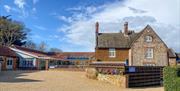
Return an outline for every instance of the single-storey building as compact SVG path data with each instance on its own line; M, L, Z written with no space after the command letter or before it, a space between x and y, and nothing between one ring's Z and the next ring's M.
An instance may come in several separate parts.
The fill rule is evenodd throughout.
M169 64L171 66L176 66L177 64L176 58L177 58L176 54L172 48L169 48L168 51Z
M14 51L18 57L17 64L18 68L23 69L36 69L40 70L45 69L47 70L49 67L49 61L54 60L60 60L49 56L48 55L47 53L36 50L31 49L23 47L17 46L13 45L15 46L11 46L10 49Z
M2 46L0 46L0 70L16 70L17 66L17 57L15 52L13 51L8 47Z
M63 60L64 63L62 64L69 65L81 65L82 66L87 65L94 60L94 52L63 52L61 53L57 53L54 55L53 56L53 57L58 58L64 59Z

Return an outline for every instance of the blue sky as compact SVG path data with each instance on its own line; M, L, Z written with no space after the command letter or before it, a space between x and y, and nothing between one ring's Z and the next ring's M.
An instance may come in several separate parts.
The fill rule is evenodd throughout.
M137 32L141 30L149 23L153 28L160 36L165 43L171 48L172 48L178 52L180 52L180 0L151 0L151 3L147 0L0 0L0 15L12 15L11 18L25 23L26 27L31 29L30 33L29 38L36 43L40 43L42 40L48 44L49 48L54 47L62 49L64 51L94 51L95 40L94 35L94 23L98 20L100 23L100 32L117 32L123 28L123 23L128 20L129 24L129 27Z

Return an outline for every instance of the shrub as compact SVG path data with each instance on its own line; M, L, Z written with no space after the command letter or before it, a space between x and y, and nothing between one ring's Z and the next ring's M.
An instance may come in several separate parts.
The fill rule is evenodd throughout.
M163 70L163 77L164 81L163 84L164 82L164 87L165 91L180 91L180 79L179 75L180 71L180 67L165 67Z

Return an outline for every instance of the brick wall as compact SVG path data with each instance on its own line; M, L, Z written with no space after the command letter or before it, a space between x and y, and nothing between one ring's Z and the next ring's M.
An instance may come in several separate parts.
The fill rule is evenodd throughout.
M130 49L116 49L116 57L114 58L109 57L109 50L110 49L106 48L101 49L99 48L95 50L95 56L96 60L107 61L126 61L124 60L128 59L128 53L129 55L128 50Z
M6 68L7 64L7 58L9 58L4 56L3 59L2 63L1 67L2 65L1 69L3 70L7 70L7 66ZM17 58L13 58L13 69L11 70L16 70L17 68Z

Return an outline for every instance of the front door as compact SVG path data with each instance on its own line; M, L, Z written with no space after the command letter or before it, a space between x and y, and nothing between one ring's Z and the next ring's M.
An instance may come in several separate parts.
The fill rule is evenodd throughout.
M12 58L8 58L7 61L6 69L7 68L9 70L13 69L13 59Z

